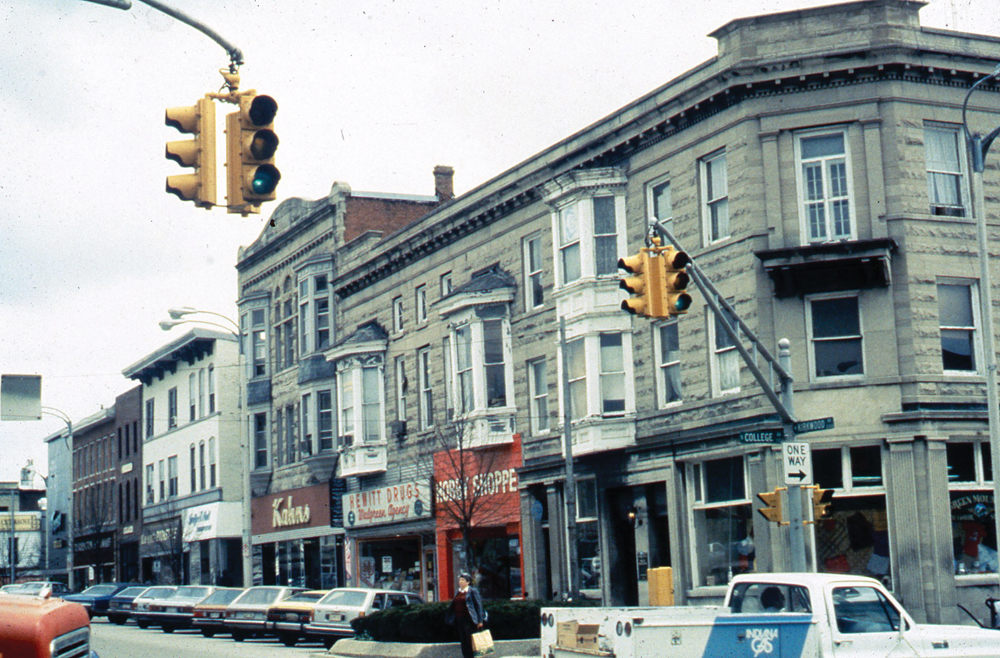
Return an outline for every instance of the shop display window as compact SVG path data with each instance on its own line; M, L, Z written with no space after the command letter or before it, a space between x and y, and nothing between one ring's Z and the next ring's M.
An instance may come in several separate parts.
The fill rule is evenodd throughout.
M359 541L359 584L363 586L405 591L420 595L422 579L420 555L421 546L418 538L380 541Z
M454 579L457 583L457 574L467 568L473 577L473 586L477 588L485 599L506 599L523 597L520 539L515 535L509 536L475 537L469 540L473 555L466 561L466 542L454 541L452 545L453 570L455 574Z
M693 528L691 551L697 585L704 586L726 585L731 576L755 571L755 550L752 528L752 508L746 490L745 462L743 456L711 460L688 465L689 497L691 504L691 524Z
M998 573L997 541L995 530L995 509L992 485L992 467L989 443L983 442L966 442L947 444L947 457L955 575L960 576L984 573Z
M886 499L882 471L881 445L813 450L812 457L815 483L821 488L834 490L829 517L815 524L815 558L817 572L862 575L877 578L891 588L891 567Z

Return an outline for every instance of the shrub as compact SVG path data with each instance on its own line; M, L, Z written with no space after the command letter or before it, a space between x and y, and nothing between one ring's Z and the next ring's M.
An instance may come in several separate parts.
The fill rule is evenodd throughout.
M392 608L355 619L351 623L356 634L369 636L376 641L426 643L457 642L458 638L455 629L445 623L446 614L450 605L449 601ZM572 602L532 600L488 600L483 603L489 617L487 626L495 640L532 639L540 637L540 610L545 607L591 607L601 603L592 599Z

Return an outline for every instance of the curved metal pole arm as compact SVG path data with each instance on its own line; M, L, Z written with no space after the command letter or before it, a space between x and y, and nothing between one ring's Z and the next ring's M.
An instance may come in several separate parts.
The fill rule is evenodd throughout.
M156 0L137 0L148 5L198 30L213 40L225 49L229 55L232 67L238 67L244 63L243 55L240 49L231 43L209 27L178 10Z

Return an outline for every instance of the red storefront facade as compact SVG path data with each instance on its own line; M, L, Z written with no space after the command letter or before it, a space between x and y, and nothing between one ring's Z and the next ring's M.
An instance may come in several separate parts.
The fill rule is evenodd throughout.
M487 599L525 597L517 469L521 466L521 438L516 435L513 443L483 448L435 452L434 502L440 599L449 600L457 587L457 575L467 569L473 576L474 584ZM463 527L469 527L469 537L463 537Z

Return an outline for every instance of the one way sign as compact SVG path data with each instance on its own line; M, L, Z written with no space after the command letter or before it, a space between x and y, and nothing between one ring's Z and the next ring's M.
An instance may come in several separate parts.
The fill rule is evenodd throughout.
M791 485L813 485L813 473L810 448L808 443L801 442L788 442L782 444L782 458L785 483Z

